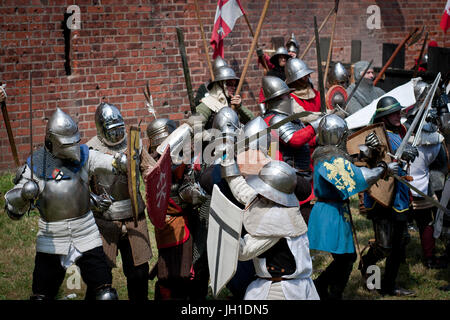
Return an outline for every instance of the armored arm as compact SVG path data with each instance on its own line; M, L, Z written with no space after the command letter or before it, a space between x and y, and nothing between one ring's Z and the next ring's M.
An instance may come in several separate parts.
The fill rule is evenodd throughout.
M387 165L384 161L378 163L378 165L374 168L370 169L365 167L360 167L361 171L366 182L369 186L373 185L375 183L380 179L385 177L387 175L396 174L398 170L398 163L396 162L392 162L388 164Z
M111 173L120 174L126 173L127 170L126 155L122 153L118 153L114 156L113 156L91 149L89 151L88 168L89 174L95 173L100 175L103 174L107 174Z
M5 210L10 218L14 220L19 220L29 210L31 202L38 197L39 193L39 186L36 182L31 180L31 172L28 166L21 166L17 171L16 176L14 180L15 185L13 189L9 190L5 195Z

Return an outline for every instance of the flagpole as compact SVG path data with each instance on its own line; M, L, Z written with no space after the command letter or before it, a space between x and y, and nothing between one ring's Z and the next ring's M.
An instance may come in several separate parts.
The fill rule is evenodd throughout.
M200 13L199 9L198 2L197 0L194 0L195 4L196 12L197 19L199 24L202 38L204 46L205 53L209 69L211 80L212 81L214 81L214 75L211 61L209 56L207 43L206 41L205 34L203 29L203 25L200 17Z
M266 0L256 31L255 35L254 35L250 50L249 51L246 62L244 66L244 68L240 78L238 86L236 90L235 95L239 95L240 92L242 88L245 77L250 61L252 55L255 49L260 32L262 28L262 25L268 9L269 3L270 5L270 0Z
M246 22L248 26L250 33L252 37L253 39L254 37L254 33L252 28L248 19L248 17L244 11L242 11L243 14ZM269 69L266 60L265 60L263 56L261 59L263 66L268 72ZM258 43L256 43L256 46L259 47Z

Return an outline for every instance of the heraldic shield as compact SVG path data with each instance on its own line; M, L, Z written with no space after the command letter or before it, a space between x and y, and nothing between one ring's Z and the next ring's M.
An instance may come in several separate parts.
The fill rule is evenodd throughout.
M172 174L171 167L172 165L170 153L170 146L167 146L164 152L156 164L150 172L145 178L146 196L147 211L149 218L154 226L159 229L163 229L165 225L165 219L169 202L170 192L172 181L171 182Z
M242 225L244 211L240 209L227 199L222 193L217 185L214 185L212 195L209 216L209 222L207 240L207 247L208 263L210 275L210 284L214 297L217 297L220 292L223 288L234 275L237 267L239 251L239 243Z
M384 161L389 164L392 160L388 153L392 153L391 148L384 125L383 123L378 123L366 127L350 135L347 140L347 150L350 155L356 155L360 153L359 146L365 144L365 140L366 136L373 132L378 136L381 146L379 155L375 162L380 161ZM377 201L381 205L385 207L391 207L394 199L394 178L390 176L387 180L381 179L371 186L368 190L369 195ZM371 165L365 162L356 163L354 164L361 166L371 167Z

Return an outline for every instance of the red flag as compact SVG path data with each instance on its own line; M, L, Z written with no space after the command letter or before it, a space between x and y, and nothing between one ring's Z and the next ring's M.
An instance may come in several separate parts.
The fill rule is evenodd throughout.
M218 3L215 17L214 26L210 42L212 46L214 51L213 56L213 60L219 55L223 58L224 56L223 39L230 33L234 26L237 19L245 14L239 0L218 0Z
M443 14L441 19L440 26L442 30L446 33L447 29L450 28L450 0L447 0L447 3Z
M171 167L172 163L170 153L170 147L168 146L150 173L145 178L147 210L149 218L154 226L160 229L164 228L165 224L165 218L167 210L169 204L172 174Z

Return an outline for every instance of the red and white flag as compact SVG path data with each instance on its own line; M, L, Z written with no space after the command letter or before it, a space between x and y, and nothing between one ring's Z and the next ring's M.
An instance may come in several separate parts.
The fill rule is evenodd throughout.
M447 0L447 2L443 15L441 19L440 26L442 30L446 33L447 29L450 28L450 0Z
M212 46L214 51L213 56L214 60L219 54L223 59L224 55L223 39L230 33L234 26L238 18L245 14L239 0L218 0L218 3L215 17L214 26L210 42Z

